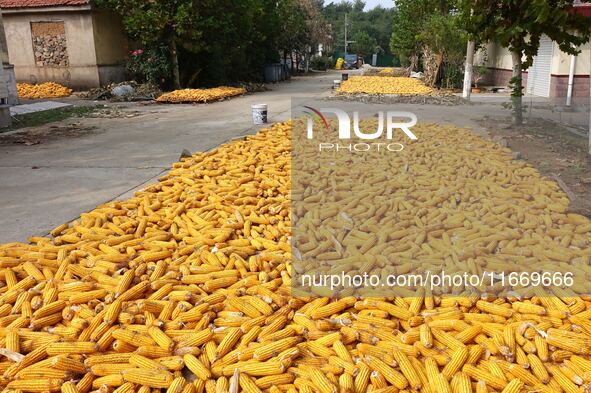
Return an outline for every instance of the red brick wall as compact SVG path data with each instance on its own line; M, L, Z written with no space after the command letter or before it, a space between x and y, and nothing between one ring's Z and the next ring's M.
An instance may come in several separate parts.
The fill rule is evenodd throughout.
M573 87L573 98L576 103L578 97L579 101L588 101L590 94L590 79L588 75L575 75ZM482 84L490 86L508 86L513 71L505 69L491 68L491 72L486 77ZM551 75L550 96L552 98L562 98L567 96L568 86L568 75L556 75ZM523 84L525 88L527 85L527 72L524 72L523 77Z
M490 72L487 74L482 83L483 85L496 86L508 86L512 75L512 70L497 68L489 68ZM523 85L526 86L527 82L528 73L524 71L523 76Z
M568 89L568 75L551 75L550 97L566 97ZM589 75L575 75L574 79L573 88L573 97L583 97L588 98L590 93L589 88L590 88L589 79Z

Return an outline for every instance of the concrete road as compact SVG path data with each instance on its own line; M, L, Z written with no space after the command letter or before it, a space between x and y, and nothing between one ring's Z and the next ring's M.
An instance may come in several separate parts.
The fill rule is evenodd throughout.
M58 224L76 219L81 212L87 211L102 203L131 195L132 191L152 182L178 160L183 148L193 152L208 150L230 139L256 131L252 124L250 104L268 103L271 122L290 118L291 98L329 95L334 75L322 74L313 77L294 78L290 81L270 86L271 90L215 103L196 105L134 105L126 110L140 112L139 116L127 118L90 118L65 120L62 124L76 122L84 125L98 127L92 132L82 137L60 138L37 145L28 146L21 144L0 145L0 242L26 241L29 236L46 234Z
M129 196L136 190L154 181L178 159L183 148L193 152L208 150L230 139L255 132L251 118L251 104L268 103L271 122L289 119L292 98L322 98L330 96L333 79L341 77L335 72L308 77L294 78L288 82L272 85L271 91L253 94L216 103L196 105L133 105L124 110L139 112L139 116L118 118L87 118L66 120L60 124L75 123L96 128L93 132L75 137L50 139L38 145L27 146L22 144L0 145L0 242L26 241L29 236L46 234L57 225L77 218L81 212L90 210L99 204ZM421 121L447 123L478 128L478 120L491 111L492 104L466 106L400 105L395 109L414 111ZM360 110L371 113L391 108L391 105L364 105L331 100L330 107L337 106L346 110ZM51 131L51 124L44 127Z

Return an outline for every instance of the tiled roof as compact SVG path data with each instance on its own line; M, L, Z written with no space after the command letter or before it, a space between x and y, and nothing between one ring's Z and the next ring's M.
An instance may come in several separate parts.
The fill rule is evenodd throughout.
M63 6L69 6L84 5L89 3L89 0L0 0L0 8L29 8L40 7Z

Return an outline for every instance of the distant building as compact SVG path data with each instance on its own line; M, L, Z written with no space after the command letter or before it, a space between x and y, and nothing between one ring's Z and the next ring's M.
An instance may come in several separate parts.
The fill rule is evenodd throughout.
M57 82L73 88L90 88L123 80L124 74L121 62L129 52L128 42L119 17L108 11L98 9L88 0L0 0L6 35L9 57L15 68L16 80L20 82L39 83L47 81Z
M591 47L589 41L580 47L581 53L577 56L572 56L562 52L556 43L546 36L542 36L538 53L534 60L533 64L523 75L523 84L525 88L525 93L537 96L550 98L559 103L566 100L571 72L573 81L572 88L572 99L574 103L581 102L588 102L590 94L590 80L589 76L591 70L590 53ZM495 43L490 43L486 50L487 58L485 65L491 70L484 82L491 85L500 86L507 86L512 76L512 59L509 50ZM573 11L591 18L591 3L576 2Z

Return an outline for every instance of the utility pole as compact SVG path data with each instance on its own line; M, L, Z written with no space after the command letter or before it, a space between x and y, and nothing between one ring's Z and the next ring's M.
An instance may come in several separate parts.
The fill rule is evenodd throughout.
M345 45L344 49L345 57L347 54L347 47L348 43L347 38L347 13L345 13L344 33L345 42L344 40Z
M467 45L467 51L466 58L464 79L463 90L463 98L469 100L470 100L472 79L473 75L473 68L475 45L475 41L469 41Z

